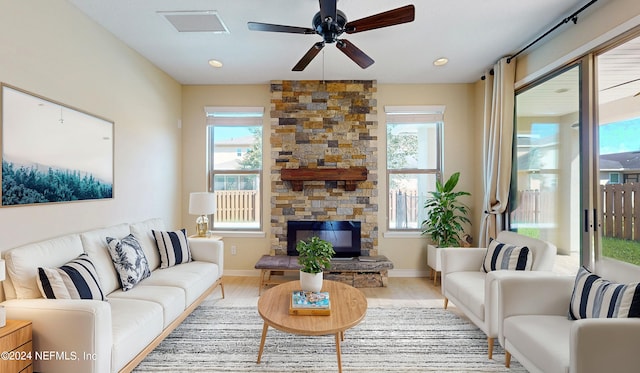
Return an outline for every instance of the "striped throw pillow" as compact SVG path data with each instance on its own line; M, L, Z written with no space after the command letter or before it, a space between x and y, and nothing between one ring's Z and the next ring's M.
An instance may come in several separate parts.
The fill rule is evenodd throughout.
M481 270L487 273L491 271L500 270L531 270L532 264L532 254L528 247L524 246L518 246L499 242L495 240L491 240L487 249Z
M38 286L44 298L51 299L86 299L105 300L104 294L101 288L95 267L88 255L83 253L75 259L58 268L52 269L39 267L37 279Z
M636 282L627 284L620 284L612 282L592 273L583 266L577 273L573 291L570 303L569 318L573 320L588 318L619 318L640 317L640 283Z
M178 264L190 262L192 260L185 229L169 232L152 230L160 255L161 263L161 268L167 268Z

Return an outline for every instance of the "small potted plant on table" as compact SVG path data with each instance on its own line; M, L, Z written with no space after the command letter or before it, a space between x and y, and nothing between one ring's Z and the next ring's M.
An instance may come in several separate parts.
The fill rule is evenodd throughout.
M296 248L299 254L298 261L301 267L300 272L300 281L302 290L319 292L322 288L323 276L323 271L330 268L330 261L335 252L331 243L316 236L312 236L307 242L302 240L297 243Z
M464 230L463 223L470 223L468 217L469 211L467 206L457 199L462 196L470 196L470 193L463 191L454 191L459 179L460 173L456 172L448 179L444 185L438 180L436 182L436 190L431 192L431 197L426 200L424 208L428 210L428 216L422 223L423 230L422 235L430 235L432 241L435 245L428 245L428 265L432 269L435 283L437 278L437 274L440 270L440 254L438 248L460 246L461 235Z

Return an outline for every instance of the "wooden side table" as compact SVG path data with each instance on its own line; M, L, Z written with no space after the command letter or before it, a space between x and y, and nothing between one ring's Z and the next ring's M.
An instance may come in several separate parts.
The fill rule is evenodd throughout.
M7 373L19 372L24 373L29 373L33 372L33 367L32 325L31 321L7 320L5 326L0 329L0 372Z

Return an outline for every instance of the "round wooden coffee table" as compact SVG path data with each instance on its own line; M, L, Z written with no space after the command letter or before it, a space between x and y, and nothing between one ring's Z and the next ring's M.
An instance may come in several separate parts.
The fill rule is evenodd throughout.
M329 292L331 305L330 316L289 315L290 298L293 291L300 290L300 281L292 281L273 287L260 296L258 303L258 311L264 322L257 363L260 363L264 347L267 331L269 326L278 330L289 333L310 336L335 335L338 371L342 373L340 341L344 339L344 332L361 322L366 314L367 306L367 299L361 291L351 286L338 282L324 280L322 291Z

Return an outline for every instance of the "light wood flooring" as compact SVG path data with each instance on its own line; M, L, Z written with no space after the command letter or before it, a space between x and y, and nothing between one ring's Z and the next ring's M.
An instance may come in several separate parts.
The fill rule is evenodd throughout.
M443 297L440 290L440 280L435 286L432 279L427 278L403 277L389 277L388 287L376 288L361 288L367 298L369 307L443 307ZM244 307L257 306L258 295L259 277L231 276L224 276L225 298L217 301L221 305ZM575 274L578 267L578 254L568 256L558 254L554 272L565 274ZM209 298L220 299L220 291L216 290ZM297 280L297 275L292 275L285 279ZM455 305L449 304L455 311Z
M433 281L427 278L403 278L393 277L389 279L388 287L380 288L360 288L367 298L369 307L416 307L420 306L429 307L443 307L443 298L440 292L440 286L434 286ZM225 299L218 301L220 305L243 307L257 306L259 277L224 276ZM221 292L217 289L209 298L219 298ZM290 280L296 280L292 276Z

